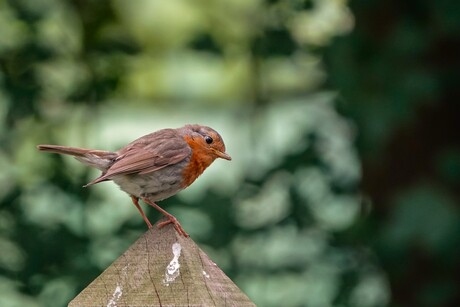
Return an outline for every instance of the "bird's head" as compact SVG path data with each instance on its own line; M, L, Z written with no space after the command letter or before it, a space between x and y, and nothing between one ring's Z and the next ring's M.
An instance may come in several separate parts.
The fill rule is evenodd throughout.
M192 147L199 148L201 152L206 154L213 159L220 158L228 160L231 160L231 157L227 154L224 142L222 138L218 132L211 128L206 126L196 125L187 125L182 128L185 134L186 140ZM192 146L191 141L194 145Z

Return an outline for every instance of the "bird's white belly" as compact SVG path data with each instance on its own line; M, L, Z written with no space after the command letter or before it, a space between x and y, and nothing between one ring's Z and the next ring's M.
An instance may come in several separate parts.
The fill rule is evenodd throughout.
M122 176L117 176L113 178L113 180L120 188L120 189L129 194L133 196L140 197L142 193L142 190L140 186L127 176L125 175L120 175Z
M172 196L183 189L181 177L182 168L169 166L149 174L145 174L141 175L135 174L121 175L111 178L121 189L132 196L141 197L146 197L153 201L159 201Z

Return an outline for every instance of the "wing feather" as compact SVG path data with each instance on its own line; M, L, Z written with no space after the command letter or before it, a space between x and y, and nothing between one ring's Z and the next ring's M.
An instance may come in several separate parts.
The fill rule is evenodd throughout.
M118 151L119 155L114 162L105 173L88 184L91 185L102 181L109 180L113 177L118 175L135 174L147 174L161 169L167 166L178 163L188 157L191 153L191 149L187 142L172 129L164 129L140 138L129 144L125 147Z

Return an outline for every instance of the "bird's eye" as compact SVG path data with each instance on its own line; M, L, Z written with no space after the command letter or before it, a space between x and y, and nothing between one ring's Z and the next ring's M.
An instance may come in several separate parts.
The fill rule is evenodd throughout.
M209 136L205 136L205 140L207 144L211 144L213 141L213 139Z

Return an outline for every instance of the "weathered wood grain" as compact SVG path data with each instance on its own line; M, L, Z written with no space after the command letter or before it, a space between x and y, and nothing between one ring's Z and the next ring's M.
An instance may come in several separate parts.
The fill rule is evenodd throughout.
M159 229L155 226L143 235L123 254L86 288L69 303L69 307L102 306L112 307L119 306L256 306L190 238L185 238L177 234L172 225Z

